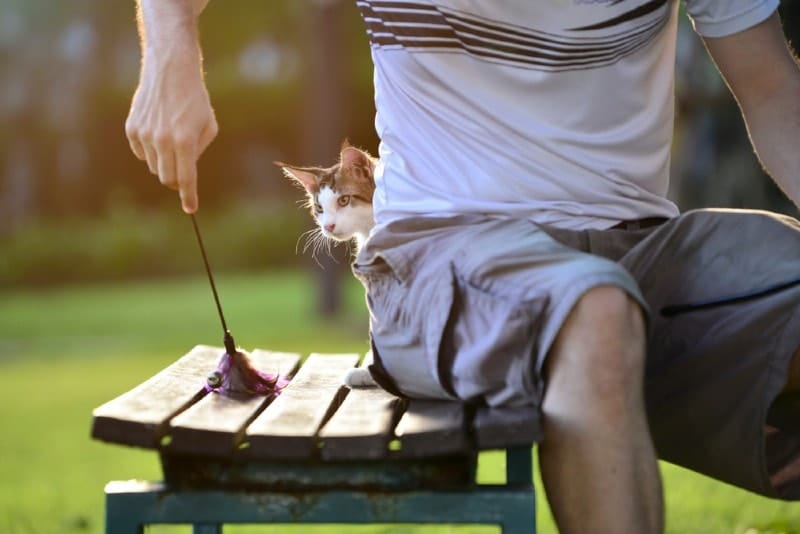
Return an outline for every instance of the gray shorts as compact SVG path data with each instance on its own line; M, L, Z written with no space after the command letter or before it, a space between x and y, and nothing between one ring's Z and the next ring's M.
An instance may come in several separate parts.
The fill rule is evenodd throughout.
M800 500L800 478L786 475L788 466L800 457L800 410L784 401L779 420L791 422L784 428L768 419L771 405L785 384L788 365L800 342L800 223L791 218L764 212L699 209L651 228L573 231L539 226L525 220L500 220L469 216L402 220L380 228L361 250L352 268L366 287L376 359L375 376L386 387L412 397L456 399L493 405L540 404L543 390L541 367L557 333L576 301L589 289L603 284L620 287L642 305L648 320L648 350L646 370L646 400L650 426L659 457L761 494Z

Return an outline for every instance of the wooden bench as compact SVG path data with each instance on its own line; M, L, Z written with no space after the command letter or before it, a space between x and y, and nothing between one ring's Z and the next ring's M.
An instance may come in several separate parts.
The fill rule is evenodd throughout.
M182 358L128 392L97 408L93 413L92 437L103 441L158 450L163 468L163 482L119 481L106 485L106 533L141 533L144 525L159 523L186 523L194 525L194 533L220 533L224 523L477 523L500 525L504 533L535 533L535 492L532 480L532 446L540 437L539 413L532 409L489 409L456 403L400 399L378 388L348 389L341 384L345 370L358 364L358 354L311 354L302 364L300 355L254 350L251 358L259 369L291 376L290 384L276 397L232 398L204 391L205 376L214 368L224 348L197 346ZM478 450L504 449L506 457L506 483L488 485L475 482Z

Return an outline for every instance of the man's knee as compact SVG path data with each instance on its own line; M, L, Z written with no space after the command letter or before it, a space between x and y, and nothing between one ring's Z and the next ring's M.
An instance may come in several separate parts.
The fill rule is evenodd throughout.
M615 286L598 286L588 290L576 303L569 318L579 321L590 321L620 330L629 330L632 334L643 327L643 320L642 311L639 303L624 290Z
M643 376L645 353L645 331L643 314L640 305L622 289L612 286L599 286L588 291L579 299L564 323L548 356L545 371L547 382L569 383L572 389L579 384L584 393L593 397L613 395L641 387Z

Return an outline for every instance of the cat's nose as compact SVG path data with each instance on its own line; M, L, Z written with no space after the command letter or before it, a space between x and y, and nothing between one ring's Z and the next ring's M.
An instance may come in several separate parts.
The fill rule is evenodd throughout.
M335 223L324 224L324 229L328 232L333 232L335 228Z

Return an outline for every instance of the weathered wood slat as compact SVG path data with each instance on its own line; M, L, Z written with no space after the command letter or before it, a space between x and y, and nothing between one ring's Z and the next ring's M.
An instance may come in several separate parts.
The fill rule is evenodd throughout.
M262 396L250 396L235 398L211 392L170 421L168 450L172 453L179 452L215 456L229 456L234 453L243 439L246 426L272 397ZM250 359L256 368L285 377L296 372L300 359L300 354L280 353L255 350L250 353Z
M417 457L442 455L466 452L471 448L470 441L467 434L465 409L462 404L444 401L410 400L406 411L401 418L395 431L400 442L401 448L398 455L404 457Z
M394 436L393 427L397 420L403 401L399 398L378 387L360 387L351 389L340 406L318 434L323 443L320 452L322 459L330 461L339 460L377 459L387 456L389 443ZM362 360L360 368L365 369L372 359L368 353Z
M402 403L401 399L377 387L351 389L339 408L321 431L320 435L323 445L319 452L324 460L377 459L386 457L389 443L393 437L393 426Z
M282 392L247 428L246 437L249 444L246 455L253 458L305 458L316 456L317 446L316 434L331 411L341 399L346 390L342 381L345 372L357 364L359 358L358 354L342 354L332 355L312 354L307 360L290 383Z
M473 422L474 435L477 448L483 450L528 445L542 440L540 413L533 405L524 407L481 407L477 409Z
M202 345L198 345L177 361L130 391L95 409L93 413L92 437L101 440L149 448L157 448L166 428L167 421L174 415L184 409L202 394L206 376L216 365L224 349Z

